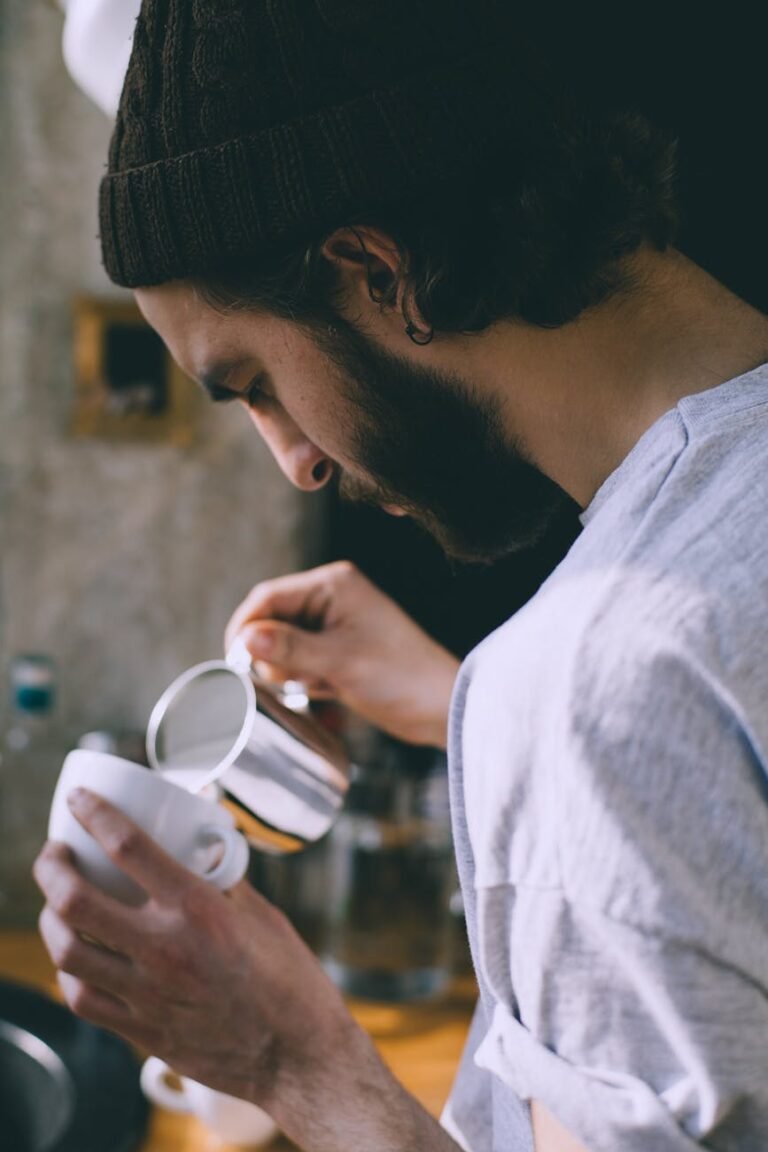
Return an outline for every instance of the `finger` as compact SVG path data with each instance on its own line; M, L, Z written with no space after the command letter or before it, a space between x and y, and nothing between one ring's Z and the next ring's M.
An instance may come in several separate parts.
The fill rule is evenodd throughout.
M271 619L287 621L303 621L315 624L321 622L332 599L339 579L353 572L352 566L342 563L334 563L303 572L263 582L255 586L233 614L227 626L225 643L227 651L245 624L258 619Z
M194 880L192 874L168 854L135 823L101 797L85 789L76 789L66 798L71 810L79 822L98 842L115 865L147 893L162 903L176 902Z
M136 976L132 963L123 955L104 949L94 942L85 940L77 931L63 921L50 905L46 905L39 919L39 929L49 954L56 968L124 1001L136 987Z
M327 686L330 672L337 667L336 645L331 636L325 633L311 632L282 623L271 622L260 624L248 624L241 630L240 636L255 663L268 665L280 670L282 679L295 679L320 681Z
M75 866L71 851L62 844L48 842L41 851L33 867L33 875L47 902L61 919L72 928L93 938L117 952L126 954L135 938L135 925L132 910L102 892L83 878Z
M132 1020L130 1009L126 1003L111 995L90 985L74 976L64 972L58 972L57 981L67 1004L76 1015L94 1024L118 1031L131 1024Z
M284 686L286 682L297 678L292 670L277 665L256 661L254 665L254 669L259 679L277 686ZM300 678L302 687L313 700L328 700L335 699L337 694L332 685L327 680L319 679L305 674Z
M145 1019L136 1017L129 1004L67 973L59 972L56 977L65 1002L78 1017L90 1023L117 1033L129 1042L149 1052L159 1051L162 1044L163 1030L161 1025L148 1023Z

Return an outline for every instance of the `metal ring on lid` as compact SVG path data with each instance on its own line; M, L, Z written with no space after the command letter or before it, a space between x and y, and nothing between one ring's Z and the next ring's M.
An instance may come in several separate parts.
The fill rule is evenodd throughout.
M148 723L146 741L147 759L154 770L162 772L164 766L158 752L157 741L161 726L172 706L192 682L209 673L220 672L228 674L239 682L244 692L245 706L240 730L228 752L206 773L205 778L195 790L201 790L235 763L247 744L257 710L255 686L247 673L240 671L224 660L211 660L195 665L180 675L167 687L154 706Z

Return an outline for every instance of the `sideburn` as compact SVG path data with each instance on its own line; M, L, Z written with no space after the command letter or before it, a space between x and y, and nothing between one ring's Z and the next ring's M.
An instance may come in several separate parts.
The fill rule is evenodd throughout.
M455 375L438 373L386 352L337 316L332 324L312 329L314 339L339 369L340 383L354 416L349 430L354 458L376 484L376 493L364 492L366 501L397 503L433 535L447 554L460 561L487 562L537 543L568 498L559 487L535 467L506 438L499 410ZM342 478L341 494L360 499L357 485Z

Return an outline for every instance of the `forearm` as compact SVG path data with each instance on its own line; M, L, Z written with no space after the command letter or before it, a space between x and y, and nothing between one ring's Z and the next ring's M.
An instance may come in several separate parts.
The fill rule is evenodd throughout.
M308 1152L459 1152L458 1146L440 1125L396 1079L382 1061L369 1037L350 1019L327 1046L325 1058L303 1066L295 1065L276 1080L274 1099L262 1103L291 1140Z

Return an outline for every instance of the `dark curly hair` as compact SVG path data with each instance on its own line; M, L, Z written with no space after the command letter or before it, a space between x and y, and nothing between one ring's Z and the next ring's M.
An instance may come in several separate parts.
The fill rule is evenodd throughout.
M635 110L601 117L581 115L570 109L561 123L527 130L524 156L512 144L505 154L490 156L460 184L429 188L387 210L360 208L352 218L338 221L312 240L259 257L258 266L228 267L207 277L199 287L207 301L222 310L257 308L304 323L325 317L336 302L336 274L321 250L325 239L339 227L377 226L393 239L401 256L400 281L405 283L406 321L411 310L437 332L479 332L501 319L514 318L542 327L557 327L575 319L586 309L629 287L625 258L645 244L663 251L674 239L677 223L675 184L675 142ZM370 295L384 305L394 305L399 283L375 284L369 274Z

